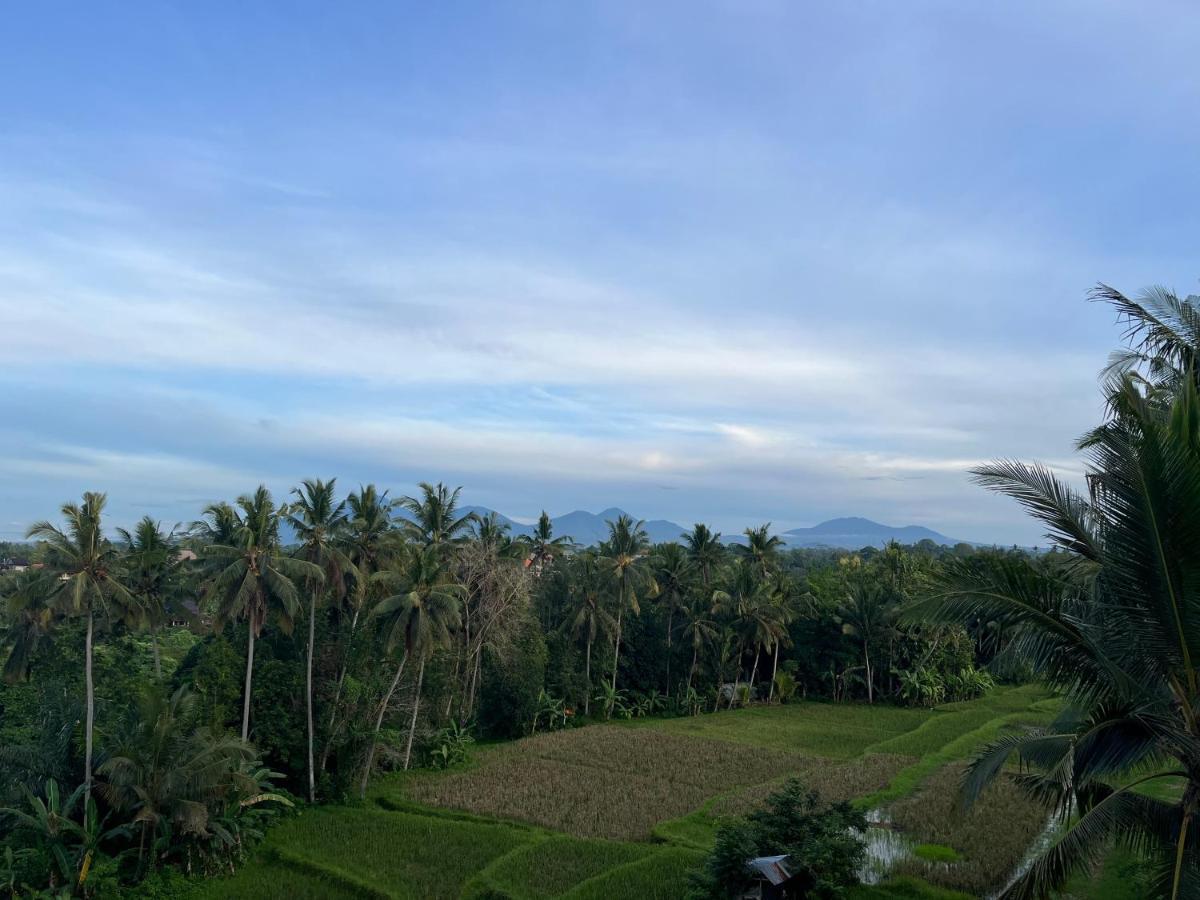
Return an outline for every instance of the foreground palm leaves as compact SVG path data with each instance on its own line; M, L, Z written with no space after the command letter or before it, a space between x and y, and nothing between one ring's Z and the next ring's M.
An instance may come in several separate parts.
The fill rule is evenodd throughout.
M1076 871L1098 864L1115 842L1146 856L1153 864L1155 897L1200 897L1200 723L1200 398L1193 364L1200 332L1188 325L1198 320L1193 298L1181 300L1160 290L1134 302L1103 288L1101 298L1115 303L1128 321L1132 348L1116 358L1106 377L1110 420L1079 442L1087 460L1087 496L1079 494L1046 468L1005 461L975 471L979 483L1013 497L1046 526L1055 551L1039 559L1010 556L949 564L935 594L917 613L943 621L981 620L1012 636L1011 651L1070 699L1068 709L1050 729L1003 737L985 750L965 775L966 795L973 799L1015 757L1027 768L1022 784L1056 810L1064 823L1059 838L1002 896L1044 897Z

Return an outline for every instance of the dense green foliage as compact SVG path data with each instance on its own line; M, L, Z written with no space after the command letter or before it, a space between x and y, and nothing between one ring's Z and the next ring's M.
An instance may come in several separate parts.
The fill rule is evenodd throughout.
M738 820L722 825L718 830L715 844L695 882L695 897L716 900L739 895L754 883L756 874L747 868L747 859L784 855L790 879L784 886L787 897L809 897L819 900L842 897L846 888L859 883L858 870L865 852L864 835L867 825L864 816L846 803L822 804L816 793L808 789L797 779L789 779L779 790L768 797L763 807Z
M1006 763L1015 756L1032 771L1022 777L1024 787L1056 812L1064 828L1007 893L1014 897L1041 897L1103 861L1114 843L1149 860L1153 868L1147 896L1200 897L1200 703L1200 541L1200 298L1181 299L1158 288L1133 301L1103 286L1096 297L1114 305L1126 323L1129 348L1113 358L1105 383L1108 419L1079 442L1087 464L1086 493L1081 493L1044 467L1005 461L976 470L976 478L986 486L1011 496L1045 525L1057 552L1038 559L1018 558L956 561L941 572L931 599L918 612L931 622L995 621L1013 637L1008 649L1069 700L1061 716L1046 729L999 737L973 763L966 784L968 798L1003 776ZM1163 792L1149 789L1166 784L1183 789Z

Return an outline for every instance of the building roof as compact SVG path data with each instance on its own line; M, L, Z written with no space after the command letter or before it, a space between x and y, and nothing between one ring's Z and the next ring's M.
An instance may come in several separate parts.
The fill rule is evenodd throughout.
M794 875L790 871L788 865L791 858L787 855L779 855L775 856L767 856L755 858L747 861L747 867L766 879L773 885L779 885L791 879Z

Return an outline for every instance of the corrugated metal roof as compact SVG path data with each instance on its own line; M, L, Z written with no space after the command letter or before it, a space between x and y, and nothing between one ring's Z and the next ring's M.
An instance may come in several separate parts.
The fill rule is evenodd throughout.
M779 855L754 858L747 862L747 867L757 872L773 885L779 885L791 879L794 875L789 871L788 863L791 858L787 855Z

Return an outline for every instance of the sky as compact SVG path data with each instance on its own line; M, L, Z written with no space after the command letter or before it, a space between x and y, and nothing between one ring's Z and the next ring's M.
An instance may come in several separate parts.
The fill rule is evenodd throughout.
M302 477L336 477L346 490L371 481L404 495L421 479L463 486L463 500L522 518L609 507L732 532L770 520L780 530L847 514L928 527L971 541L1037 543L1041 532L1014 505L971 484L969 468L999 456L1041 461L1076 479L1082 468L1072 442L1102 414L1096 375L1121 336L1111 311L1085 299L1099 280L1131 293L1151 284L1195 292L1200 150L1200 6L1179 2L713 2L281 3L49 2L7 8L0 44L0 537L12 540L85 490L106 490L114 525L149 514L168 524L196 519L204 505L266 484L282 498Z

